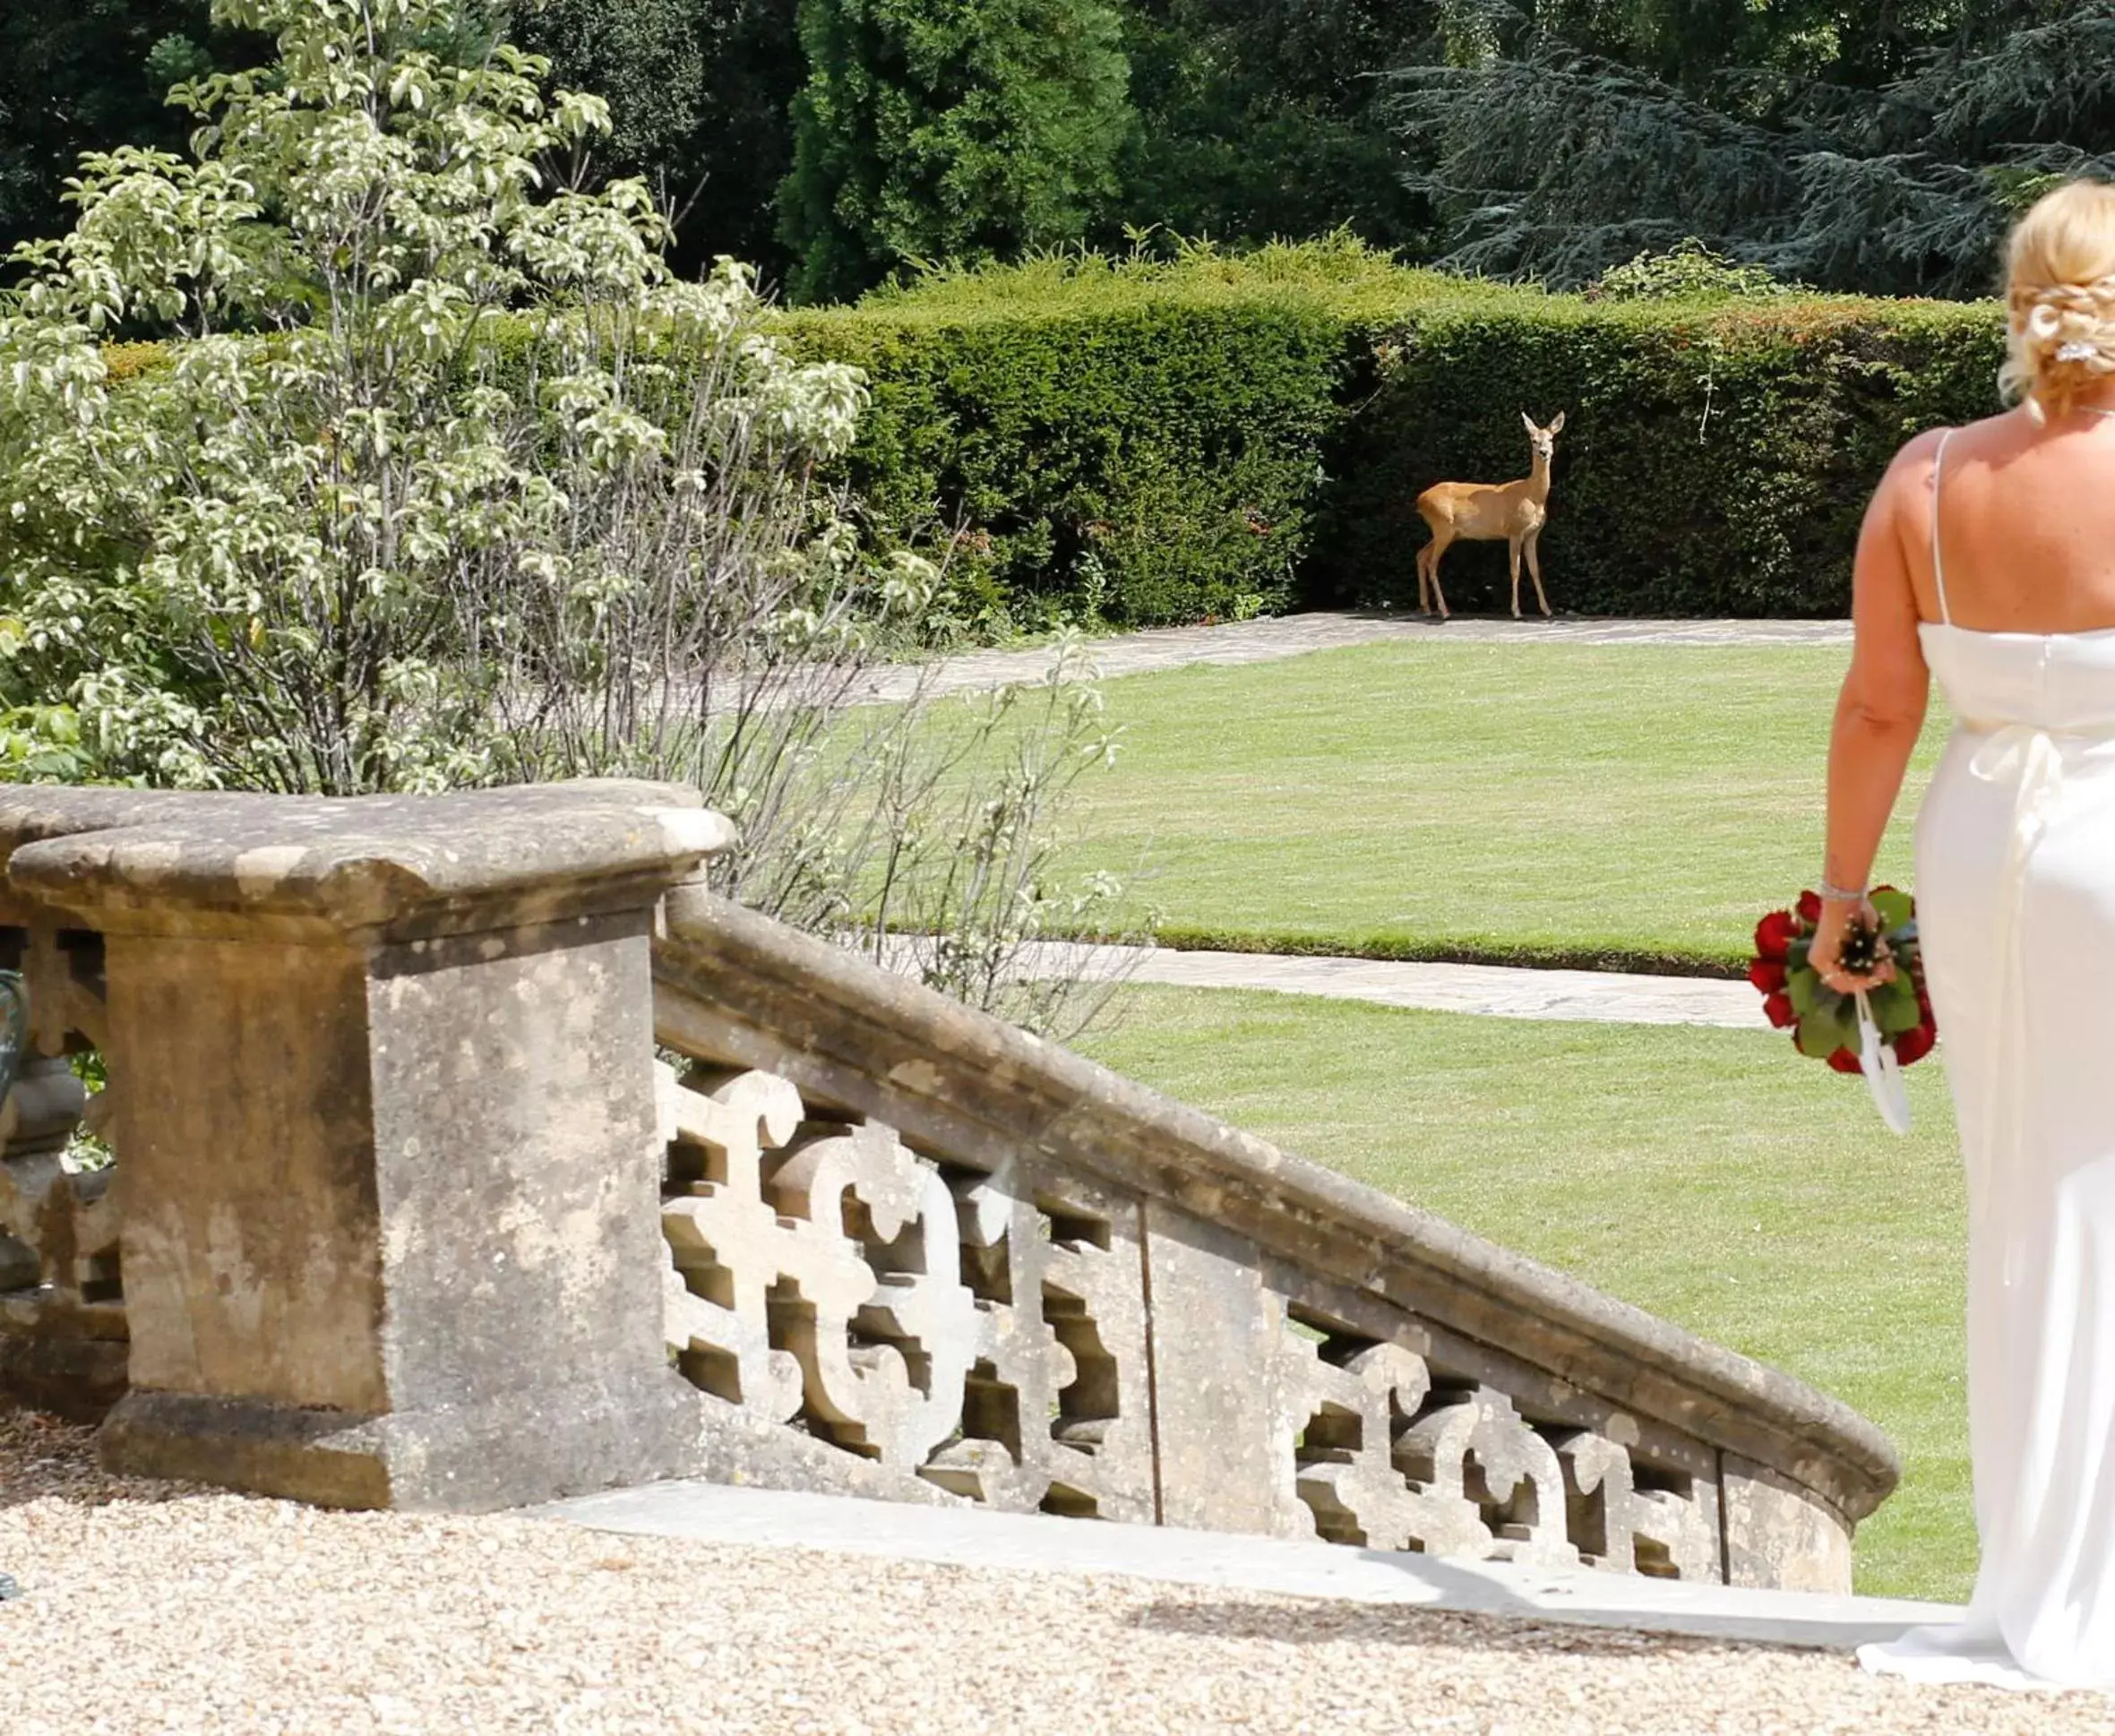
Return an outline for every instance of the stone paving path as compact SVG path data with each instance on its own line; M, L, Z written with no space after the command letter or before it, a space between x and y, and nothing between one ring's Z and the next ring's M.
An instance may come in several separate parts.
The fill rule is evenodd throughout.
M1073 975L1196 988L1266 991L1366 1001L1392 1006L1517 1018L1769 1029L1758 993L1745 982L1582 971L1366 960L1354 958L1291 956L1045 943L1029 949L1026 962L1038 976Z
M524 1515L614 1534L751 1547L801 1549L976 1568L1118 1575L1165 1583L1378 1605L1400 1605L1745 1643L1850 1650L1867 1642L1894 1639L1910 1626L1959 1620L1959 1608L1934 1603L1739 1587L1570 1568L1546 1568L1138 1524L1092 1523L1040 1514L1011 1514L672 1480L553 1503Z
M1693 620L1642 621L1562 617L1551 621L1457 617L1444 625L1423 618L1380 612L1312 612L1242 623L1152 630L1089 641L1102 675L1110 678L1198 665L1235 666L1282 659L1315 651L1382 641L1557 642L1593 645L1848 646L1851 626L1847 621ZM974 691L1041 679L1051 666L1053 650L1043 646L1033 649L978 651L917 666L897 666L877 673L868 691L876 702L906 699L923 683L929 693Z

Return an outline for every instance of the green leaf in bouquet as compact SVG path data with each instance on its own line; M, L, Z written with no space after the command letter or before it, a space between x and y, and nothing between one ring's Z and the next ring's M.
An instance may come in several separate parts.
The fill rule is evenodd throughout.
M1913 984L1906 975L1899 975L1892 981L1869 991L1869 1001L1876 1025L1884 1036L1895 1036L1916 1027L1922 1021L1922 1015Z
M1792 941L1788 945L1786 963L1789 971L1797 972L1808 968L1813 937L1808 936Z
M1826 1059L1841 1047L1858 1052L1860 1045L1854 1020L1845 1018L1838 1006L1825 1005L1801 1018L1795 1032L1796 1044L1801 1053L1815 1059Z
M1795 1012L1803 1018L1823 1005L1829 997L1829 993L1822 984L1817 973L1810 968L1802 967L1789 970L1785 991Z
M1910 921L1913 913L1913 900L1911 895L1896 889L1886 889L1873 893L1870 902L1884 931L1891 931Z

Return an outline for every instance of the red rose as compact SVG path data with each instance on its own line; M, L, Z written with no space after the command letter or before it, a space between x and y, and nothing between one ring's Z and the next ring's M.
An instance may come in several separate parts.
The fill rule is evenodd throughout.
M1779 1029L1789 1028L1796 1024L1798 1016L1788 995L1782 993L1771 993L1765 1001L1764 1010L1772 1026Z
M1830 1068L1841 1073L1861 1074L1862 1069L1859 1057L1846 1046L1836 1050L1827 1058Z
M1818 923L1822 912L1822 902L1818 894L1811 889L1802 892L1797 903L1796 910L1801 922L1810 928Z
M1801 932L1791 912L1780 910L1769 913L1758 923L1754 938L1757 955L1764 961L1782 963L1786 959L1789 947Z
M1936 1034L1935 1025L1928 1021L1898 1036L1894 1041L1895 1053L1899 1064L1906 1066L1919 1061L1930 1053L1935 1044Z
M1759 992L1767 995L1775 995L1786 988L1788 971L1786 964L1758 958L1750 964L1748 973L1749 981Z

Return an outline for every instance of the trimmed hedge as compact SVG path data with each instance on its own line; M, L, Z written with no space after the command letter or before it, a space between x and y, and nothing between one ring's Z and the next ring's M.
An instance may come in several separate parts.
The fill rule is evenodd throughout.
M1413 551L1426 537L1413 503L1421 489L1443 477L1495 481L1526 474L1528 451L1517 413L1569 413L1555 459L1549 523L1539 545L1553 607L1598 614L1797 616L1842 614L1847 608L1853 552L1864 504L1894 451L1919 429L1990 414L2003 346L2001 321L1992 306L1776 297L1746 303L1605 305L1514 292L1457 299L1360 329L1347 409L1332 439L1321 526L1306 563L1306 596L1318 602L1415 603ZM1475 609L1509 605L1506 548L1457 545L1442 572L1450 606Z
M1278 612L1294 602L1298 558L1311 540L1319 458L1337 422L1344 342L1341 323L1315 295L1258 286L1234 296L1112 279L1093 288L1077 275L1054 280L1046 296L1020 296L1016 277L985 293L970 279L941 291L787 317L786 338L803 357L848 361L867 372L873 397L847 477L882 540L950 541L954 606L965 626L984 632L1069 618L1147 623Z
M2003 341L1998 305L1773 295L1749 299L1617 302L1464 280L1406 268L1343 237L1227 257L1194 246L1172 262L1072 255L935 278L847 307L780 314L776 329L798 356L848 361L868 373L873 402L845 473L881 546L951 546L951 591L933 627L982 637L1068 621L1138 625L1246 616L1299 605L1414 605L1418 493L1440 479L1500 481L1526 474L1528 452L1518 415L1567 413L1541 554L1554 606L1596 614L1810 616L1844 612L1858 518L1890 454L1919 429L1990 414ZM1508 606L1504 545L1457 545L1443 575L1450 606L1477 612ZM108 351L114 374L157 365L155 345Z
M884 538L928 537L936 522L961 529L965 589L981 614L1014 621L1062 612L1130 623L1200 619L1307 604L1414 604L1416 494L1439 479L1503 480L1526 472L1520 414L1568 410L1542 554L1555 606L1592 614L1819 615L1844 610L1858 517L1890 453L1919 428L1990 413L2003 331L1995 305L1775 296L1748 300L1616 303L1455 279L1394 266L1350 243L1321 243L1229 260L1199 251L1172 263L1065 259L940 280L786 322L797 348L857 363L873 376L876 405L850 472ZM1464 545L1448 556L1449 602L1473 610L1507 606L1505 547Z

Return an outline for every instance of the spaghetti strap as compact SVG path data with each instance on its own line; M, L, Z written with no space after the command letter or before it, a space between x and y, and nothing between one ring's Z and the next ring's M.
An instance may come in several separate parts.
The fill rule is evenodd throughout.
M1949 428L1942 434L1936 454L1931 483L1930 534L1933 572L1942 624L1952 625L1945 580L1940 535L1939 509L1939 493L1947 446L1955 430Z

